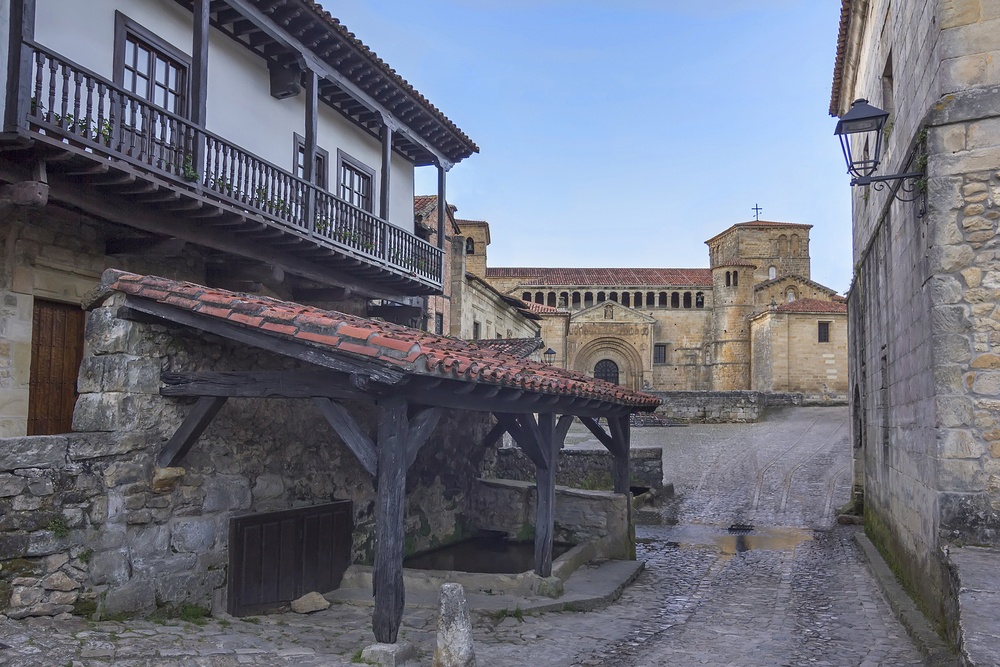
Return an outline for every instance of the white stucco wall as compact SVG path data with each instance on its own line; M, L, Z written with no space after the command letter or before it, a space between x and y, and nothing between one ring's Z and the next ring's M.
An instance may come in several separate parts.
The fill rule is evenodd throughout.
M207 129L285 170L293 170L294 134L305 134L305 95L279 100L270 95L268 69L264 60L219 31L211 29L209 40ZM116 9L186 54L192 53L192 14L172 0L87 0L87 12L81 13L76 0L37 0L35 33L37 42L109 79L113 78L114 29ZM349 121L336 111L321 103L319 116L318 145L330 152L328 182L333 190L336 182L336 157L338 148L372 168L375 173L375 210L377 214L380 188L381 149L379 140ZM412 232L413 166L402 156L394 154L391 164L390 222Z

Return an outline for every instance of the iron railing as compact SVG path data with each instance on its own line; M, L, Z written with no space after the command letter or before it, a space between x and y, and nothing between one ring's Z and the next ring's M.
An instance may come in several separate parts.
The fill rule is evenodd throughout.
M96 159L118 159L219 201L258 214L284 227L288 232L313 239L318 243L439 287L443 281L443 251L421 239L263 159L178 115L155 105L100 76L32 42L24 42L32 56L31 97L28 114L30 129L93 153Z

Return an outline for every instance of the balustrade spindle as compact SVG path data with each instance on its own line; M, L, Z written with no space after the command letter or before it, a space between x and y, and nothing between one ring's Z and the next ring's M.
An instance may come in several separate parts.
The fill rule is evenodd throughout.
M46 114L46 119L48 122L52 122L53 115L56 102L56 74L58 67L56 62L51 58L48 63L50 75L49 78Z
M97 110L97 123L98 141L103 144L110 146L110 133L105 131L106 129L104 113L104 103L105 87L103 82L97 81L97 97L98 101Z
M93 95L95 84L93 79L89 75L86 79L86 88L85 115L84 124L85 124L87 139L91 138L91 130L93 126ZM100 136L95 134L93 138L96 139Z
M89 131L82 131L84 127L90 128L84 124L80 113L81 91L81 73L75 70L73 73L73 107L72 119L73 117L71 132L87 135Z
M35 77L31 113L37 118L44 119L44 111L42 101L43 80L44 76L43 71L44 67L45 57L41 52L35 52Z
M61 86L60 127L67 130L67 125L69 113L69 108L68 104L69 98L69 87L70 71L67 65L63 64L61 68Z

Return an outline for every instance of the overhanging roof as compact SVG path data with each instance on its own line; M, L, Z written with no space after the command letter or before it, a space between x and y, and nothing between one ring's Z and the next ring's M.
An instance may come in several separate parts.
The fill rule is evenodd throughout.
M590 417L653 410L661 401L656 397L581 374L403 326L261 296L244 294L153 276L146 276L110 269L103 273L99 301L116 291L125 295L128 311L196 328L301 360L344 376L344 391L353 387L370 396L401 395L419 404L507 413L556 413Z

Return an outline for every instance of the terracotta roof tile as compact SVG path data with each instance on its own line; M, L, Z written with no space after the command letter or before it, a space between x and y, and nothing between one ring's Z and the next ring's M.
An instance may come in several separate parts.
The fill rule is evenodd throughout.
M528 310L534 313L546 313L550 314L568 312L562 309L533 302L524 302Z
M104 289L166 304L213 319L311 345L330 353L359 356L413 374L495 384L549 394L586 397L639 410L653 409L660 403L658 398L581 374L507 354L505 350L487 349L482 342L476 344L398 325L260 296L241 294L153 276L142 276L110 269L101 277ZM229 303L231 308L219 307Z
M805 298L785 303L777 307L777 312L796 313L816 313L847 314L847 304L835 301L826 301L808 298Z
M615 287L624 286L633 286L637 288L656 287L712 287L712 275L710 269L651 268L539 268L517 267L487 267L486 276L490 278L523 278L522 285L529 286L581 286L586 285Z
M521 358L526 358L538 349L544 346L544 341L540 338L512 338L508 339L484 339L469 341L472 345L482 349L486 349L494 352L508 354ZM491 369L489 376L496 375Z

